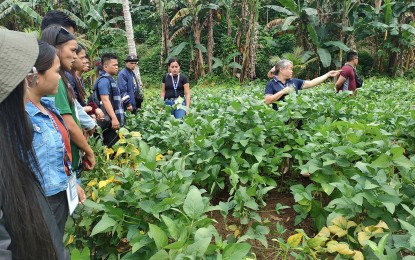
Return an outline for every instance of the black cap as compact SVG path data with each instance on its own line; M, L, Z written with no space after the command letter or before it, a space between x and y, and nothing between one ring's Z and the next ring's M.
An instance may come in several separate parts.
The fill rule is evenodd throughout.
M137 62L139 60L137 56L132 54L129 54L124 61L127 62Z

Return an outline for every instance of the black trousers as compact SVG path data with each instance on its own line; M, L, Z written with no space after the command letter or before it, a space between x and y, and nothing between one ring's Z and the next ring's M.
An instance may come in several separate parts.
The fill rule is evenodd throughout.
M102 134L103 136L103 144L110 148L115 144L117 143L120 138L119 138L118 134L115 129L110 128L106 128L108 129L104 129Z
M69 209L66 190L64 190L54 195L47 197L50 206L57 223L58 229L61 235L62 238L63 236L66 222L69 215Z

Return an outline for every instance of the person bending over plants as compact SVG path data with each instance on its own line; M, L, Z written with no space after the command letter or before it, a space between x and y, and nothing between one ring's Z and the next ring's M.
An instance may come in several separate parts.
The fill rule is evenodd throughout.
M334 70L330 71L323 75L312 80L307 80L292 78L293 74L293 64L290 60L282 59L276 63L276 64L270 72L274 74L273 78L266 84L265 91L265 104L271 104L274 110L278 111L278 107L275 102L279 100L283 100L286 95L294 91L298 94L299 90L305 89L317 86L326 80L330 77L337 77L342 70Z

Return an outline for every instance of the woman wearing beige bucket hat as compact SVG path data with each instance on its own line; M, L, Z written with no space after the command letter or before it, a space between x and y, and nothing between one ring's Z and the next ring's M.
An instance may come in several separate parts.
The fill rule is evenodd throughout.
M32 75L28 75L34 64L39 54L38 44L34 35L0 29L0 83L0 120L2 127L0 135L0 259L69 259L69 256L62 243L62 237L57 228L55 220L35 173L40 173L36 157L32 147L33 131L25 113L24 102L25 89L27 85L27 76L30 81Z

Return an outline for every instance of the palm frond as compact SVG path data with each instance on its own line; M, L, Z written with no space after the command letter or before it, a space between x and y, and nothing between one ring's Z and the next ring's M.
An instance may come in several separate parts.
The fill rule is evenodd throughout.
M187 16L188 14L189 16L190 10L189 8L182 8L184 9L180 9L175 15L170 22L170 26L174 26L177 22L178 21L183 18Z
M274 27L278 25L280 25L284 24L285 20L286 19L275 19L266 24L265 29L267 31Z
M183 27L174 32L170 38L170 41L173 42L176 38L181 36L185 34L189 28L188 26L184 27Z

